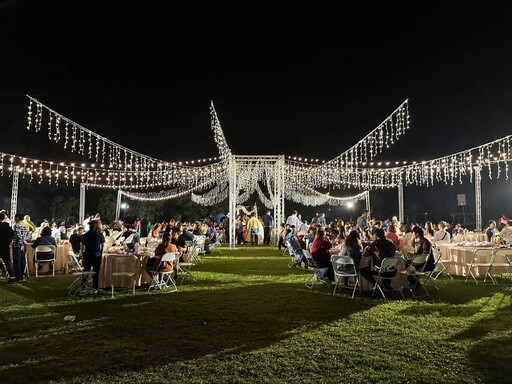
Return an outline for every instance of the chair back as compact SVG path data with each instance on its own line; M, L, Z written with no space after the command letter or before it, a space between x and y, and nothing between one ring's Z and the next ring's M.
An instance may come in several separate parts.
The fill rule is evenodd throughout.
M137 272L137 263L139 263L139 259L133 255L112 255L109 257L110 261L110 268L111 274L122 273L128 275L132 275L134 276Z
M46 259L41 261L50 261L55 259L55 249L56 247L52 245L40 245L35 247L35 259L38 260L38 253L49 253L49 252L53 253L53 259Z
M71 266L72 270L74 270L78 272L83 272L83 269L78 260L76 256L73 251L69 250L67 256L68 256L68 260Z
M473 256L472 263L479 263L490 264L492 260L493 252L494 251L490 248L478 248L480 249L476 249L473 253Z
M494 267L495 266L505 266L512 267L511 262L512 264L512 249L505 248L503 249L499 249L495 251L492 263Z
M161 259L162 262L170 262L180 258L180 253L178 252L168 252L163 255Z
M310 251L308 250L303 250L304 255L306 258L309 264L315 266L313 267L318 268L316 261L313 258Z
M346 277L353 276L357 276L357 270L354 261L351 256L343 255L332 255L331 260L333 267L335 273Z
M405 259L402 257L387 257L382 260L381 265L379 272L379 277L382 277L382 273L387 273L389 268L395 267L395 270L398 271L398 267L403 266L405 267Z

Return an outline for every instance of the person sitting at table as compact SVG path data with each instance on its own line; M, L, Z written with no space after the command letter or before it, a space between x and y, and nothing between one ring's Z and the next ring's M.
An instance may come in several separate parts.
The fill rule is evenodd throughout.
M319 269L319 274L318 278L326 278L331 281L334 281L334 271L331 260L331 254L329 251L332 247L332 243L327 239L325 237L325 231L319 227L316 232L316 236L311 249L311 254L317 265Z
M431 221L427 221L425 224L424 233L425 236L434 236L435 231L434 230L433 225Z
M398 235L396 232L396 226L391 224L385 234L386 239L394 244L396 250L400 250L400 243Z
M71 235L69 239L69 241L71 244L73 252L77 255L80 253L81 244L82 238L84 234L84 230L83 226L79 225L76 230L76 232Z
M396 253L396 249L393 242L386 240L385 233L382 228L375 229L375 239L363 252L360 264L360 274L373 286L377 283L373 276L378 275L383 258L394 257ZM395 275L397 271L389 271L381 273L381 277L391 277ZM384 280L384 287L387 289L391 289L390 281L385 279Z
M171 228L171 243L175 245L177 249L177 253L178 252L181 254L180 259L181 262L183 262L183 255L186 251L187 248L186 245L184 238L180 237L181 233L180 227L176 226L175 226Z
M83 257L83 268L86 273L92 269L95 273L93 276L93 288L97 290L102 259L103 245L105 243L105 239L101 231L101 223L97 220L91 220L89 223L89 230L84 234L82 238L80 255Z
M343 244L341 248L340 255L349 256L351 257L354 263L357 273L359 270L359 265L361 260L363 248L362 250L362 244L359 231L352 230L345 239ZM348 286L349 277L344 277L344 285Z
M496 228L496 222L493 220L489 220L488 222L488 226L485 233L486 233L488 241L491 242L492 237L499 234L499 232Z
M449 233L447 232L446 228L446 224L443 220L438 223L438 229L439 230L434 233L433 241L434 243L438 241L450 241L451 237Z
M54 236L53 238L51 228L48 226L42 228L40 235L31 245L33 249L40 245L51 245L56 246L56 242ZM39 261L49 260L55 258L54 252L38 252L37 256ZM52 268L53 262L50 262L50 268ZM34 263L35 261L35 254L34 256ZM41 266L39 264L39 269Z
M158 239L159 237L161 226L159 223L155 223L152 230L151 235L152 238L154 239Z
M424 237L424 233L421 227L413 227L414 238L413 242L414 250L414 255L429 255L426 264L427 264L423 270L423 272L433 271L435 265L434 258L432 252L431 242ZM417 284L417 277L413 275L408 275L407 278L411 287L419 288L422 285L418 282ZM416 270L421 270L425 263L415 264L414 266ZM412 258L406 259L406 265L408 268L411 264Z
M149 258L146 264L145 269L147 273L151 276L151 272L154 272L160 263L161 257L167 253L173 252L177 252L177 248L175 244L171 243L171 233L164 233L162 238L162 242L156 247L155 252L155 256ZM160 266L162 267L158 270L162 272L167 272L172 271L173 266L171 265Z
M505 227L500 231L499 235L502 241L504 241L508 244L512 242L512 221L509 221L505 223Z

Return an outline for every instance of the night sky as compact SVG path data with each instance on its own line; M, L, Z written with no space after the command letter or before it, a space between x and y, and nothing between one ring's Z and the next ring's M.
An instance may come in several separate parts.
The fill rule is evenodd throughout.
M72 120L129 148L169 161L190 160L218 155L210 128L209 103L213 100L228 143L236 154L279 154L331 159L353 145L389 115L406 97L410 99L411 131L378 159L387 160L425 160L466 149L512 133L512 38L511 7L508 2L432 1L384 1L275 4L271 2L227 2L198 5L194 3L131 1L6 1L0 2L0 126L5 140L0 141L0 151L57 161L70 156L62 148L45 140L44 134L25 131L28 93ZM502 201L501 212L511 200L510 183L484 183L485 192ZM484 219L499 212L484 201ZM440 193L432 190L426 196L434 197ZM469 201L472 186L466 186Z

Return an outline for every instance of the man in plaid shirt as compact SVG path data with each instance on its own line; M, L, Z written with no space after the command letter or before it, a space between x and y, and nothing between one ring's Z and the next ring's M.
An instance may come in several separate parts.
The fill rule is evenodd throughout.
M15 235L13 239L13 263L15 278L18 282L22 282L26 266L26 259L25 255L27 243L27 240L30 239L29 229L23 224L23 219L20 215L16 214L15 217L14 233Z

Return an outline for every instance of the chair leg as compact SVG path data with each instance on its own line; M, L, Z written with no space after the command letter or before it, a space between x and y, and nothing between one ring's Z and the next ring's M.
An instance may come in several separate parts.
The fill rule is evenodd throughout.
M114 286L115 285L111 284L111 297L113 300L114 296Z

